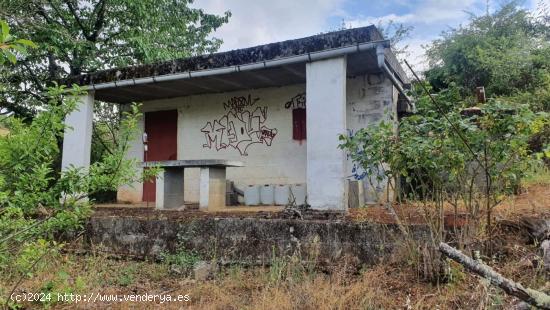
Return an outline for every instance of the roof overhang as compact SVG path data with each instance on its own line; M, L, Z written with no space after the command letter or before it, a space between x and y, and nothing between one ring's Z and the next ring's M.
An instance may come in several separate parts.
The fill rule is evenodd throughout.
M94 90L96 99L101 101L124 104L128 103L179 97L209 93L216 93L268 87L276 87L306 82L306 63L319 60L347 56L347 76L353 76L382 73L377 56L377 47L382 47L386 50L387 63L389 67L394 67L392 58L387 56L393 56L390 50L388 40L381 40L325 50L283 58L279 58L260 62L219 68L147 77L136 79L130 79L82 86L87 90ZM406 78L398 69L393 68L398 79L403 85L407 84Z

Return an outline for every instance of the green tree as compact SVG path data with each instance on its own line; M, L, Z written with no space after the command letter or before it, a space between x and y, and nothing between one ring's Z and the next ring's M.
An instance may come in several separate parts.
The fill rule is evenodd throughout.
M459 87L463 95L471 95L477 86L484 86L488 94L493 97L514 95L520 92L527 91L532 92L549 87L550 67L550 26L544 17L536 17L531 12L518 8L517 2L510 2L491 14L480 16L471 15L469 22L465 25L443 33L441 38L433 41L427 50L429 69L425 74L426 78L436 90L447 88L452 83ZM545 97L539 99L550 102L550 97L547 92Z
M448 206L454 206L455 218L460 213L465 214L467 223L462 231L454 235L460 247L469 247L480 235L492 239L493 220L492 209L502 201L504 196L516 190L520 181L535 157L528 145L529 137L541 131L544 126L549 124L548 114L544 112L534 113L527 104L518 104L500 99L491 99L479 109L463 110L469 104L462 100L458 89L452 88L438 93L436 102L425 96L417 97L418 114L403 118L396 129L393 122L382 122L359 130L352 136L342 135L340 148L346 150L352 161L366 172L365 182L387 182L389 187L400 193L399 202L405 199L412 205L419 206L430 229L430 252L421 252L432 261L430 271L426 265L419 269L427 279L437 280L442 270L438 259L437 245L444 240L447 232L444 225L444 212ZM417 243L409 237L411 263L420 265ZM487 250L491 253L491 242L487 242ZM400 217L394 212L395 220L399 223ZM392 210L390 203L387 209Z
M63 245L55 237L80 228L84 220L90 213L90 196L97 192L116 189L120 185L127 184L150 177L156 173L156 169L148 169L143 177L135 172L136 161L124 159L131 139L136 133L137 121L140 116L137 105L125 113L117 132L120 143L107 154L86 169L75 167L69 167L61 175L53 166L60 156L59 141L66 130L72 130L64 125L64 118L75 109L80 89L76 86L71 89L55 86L48 88L45 95L47 102L30 122L24 123L21 119L12 117L0 119L1 125L9 128L9 134L0 137L0 272L3 276L2 281L14 279L15 287L11 288L0 287L0 303L4 306L11 303L9 296L21 280L32 275L35 269L44 266L45 258L56 255ZM34 43L28 40L16 39L10 34L10 29L5 21L0 21L0 69L9 70L18 60L14 53L25 53L27 47L34 47Z
M0 18L5 19L16 29L15 35L30 39L40 47L30 52L27 57L4 74L7 82L0 101L0 112L6 113L13 112L20 116L32 116L36 111L36 106L47 103L46 88L56 81L71 76L121 66L133 65L177 58L217 51L222 40L210 37L212 32L228 21L230 13L226 12L223 16L209 14L200 9L192 8L193 0L53 0L49 1L35 0L11 0L0 2Z

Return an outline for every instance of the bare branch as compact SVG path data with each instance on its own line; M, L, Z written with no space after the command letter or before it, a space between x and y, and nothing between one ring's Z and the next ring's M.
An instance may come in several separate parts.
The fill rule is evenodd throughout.
M550 309L550 296L542 292L528 288L524 288L521 284L508 279L503 276L488 266L465 255L461 252L445 243L441 242L439 245L439 251L448 257L464 266L470 271L483 277L502 289L508 294L528 303L533 306L543 309Z

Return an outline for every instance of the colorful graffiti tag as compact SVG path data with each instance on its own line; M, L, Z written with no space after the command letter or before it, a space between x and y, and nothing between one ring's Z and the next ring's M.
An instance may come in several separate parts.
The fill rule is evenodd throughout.
M229 110L226 114L212 122L209 121L201 130L205 135L206 142L202 147L211 149L213 148L217 151L231 147L239 151L240 155L247 156L248 154L247 150L253 144L264 144L270 147L273 140L277 134L277 128L270 129L266 125L268 107L256 107L254 110L246 108L255 104L259 99L251 100L250 94L248 98L242 97L234 97L228 101L230 104L224 103L224 109ZM245 98L243 100L234 98Z

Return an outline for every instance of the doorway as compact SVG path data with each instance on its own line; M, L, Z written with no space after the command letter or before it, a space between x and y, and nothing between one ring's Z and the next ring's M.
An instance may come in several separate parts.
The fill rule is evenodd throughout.
M147 151L144 152L144 161L152 161L175 160L177 159L177 125L178 115L177 110L167 110L167 111L145 112L145 132L147 135ZM154 179L143 184L143 202L155 202L156 192L156 182Z

